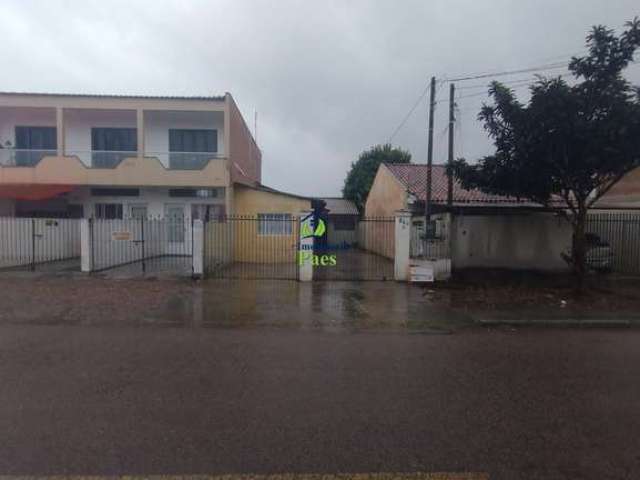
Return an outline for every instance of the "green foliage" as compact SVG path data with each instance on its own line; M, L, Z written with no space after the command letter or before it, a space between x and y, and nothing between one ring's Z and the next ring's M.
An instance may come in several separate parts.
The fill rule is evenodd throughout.
M347 175L343 189L343 197L353 201L361 212L370 190L378 168L381 163L411 163L411 154L407 151L393 147L389 144L384 145L377 145L361 153L357 161L351 163L351 168Z
M626 24L627 29L619 36L603 26L594 26L586 38L588 53L583 57L573 57L568 67L577 82L571 86L561 78L539 78L531 88L531 97L527 105L518 102L512 90L498 82L493 82L488 90L494 104L483 106L478 116L494 143L496 150L494 154L481 159L474 165L461 158L453 163L453 173L466 188L479 188L483 191L529 199L544 205L553 206L560 202L564 208L561 212L572 224L574 231L574 254L571 260L576 272L582 275L585 269L584 225L588 209L629 171L640 165L640 97L637 90L623 77L623 71L633 60L634 53L640 44L640 20L636 19Z

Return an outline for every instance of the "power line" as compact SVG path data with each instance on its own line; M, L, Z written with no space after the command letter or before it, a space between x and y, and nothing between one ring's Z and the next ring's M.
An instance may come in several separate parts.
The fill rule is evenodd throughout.
M455 78L449 78L448 82L454 82L466 81L470 80L502 76L512 75L522 73L528 73L538 71L561 69L567 68L568 64L567 62L558 62L549 64L515 70L494 72L476 75L463 76Z
M430 87L428 83L414 104L397 127L389 138L387 143L391 144L393 140L397 134L402 128L406 123L426 95Z
M422 92L408 112L389 138L387 143L391 143L395 137L404 126L411 116L416 109L420 104L428 92L430 87L429 82L427 84ZM445 82L445 79L441 79L436 82L436 94L438 86ZM437 100L435 103L438 104Z

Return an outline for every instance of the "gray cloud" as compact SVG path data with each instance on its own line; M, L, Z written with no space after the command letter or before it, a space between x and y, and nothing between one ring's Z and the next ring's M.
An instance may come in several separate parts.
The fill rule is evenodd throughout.
M254 109L258 111L258 139L263 152L263 180L271 186L303 194L339 194L347 168L362 150L387 140L432 76L443 78L468 73L513 69L557 61L583 50L583 37L590 26L599 22L617 28L638 13L635 0L605 2L593 0L539 1L360 1L253 1L183 2L135 1L41 2L5 0L0 16L2 72L1 90L98 93L199 95L232 92L252 126ZM472 159L491 152L491 146L475 118L484 96L460 98L456 153ZM410 150L416 162L426 161L426 98L394 139L394 143ZM447 84L440 85L435 130L435 161L446 159ZM638 82L640 68L631 68L630 77ZM479 89L460 90L460 96L483 92ZM526 96L526 88L518 88L518 93ZM463 86L483 84L476 80Z

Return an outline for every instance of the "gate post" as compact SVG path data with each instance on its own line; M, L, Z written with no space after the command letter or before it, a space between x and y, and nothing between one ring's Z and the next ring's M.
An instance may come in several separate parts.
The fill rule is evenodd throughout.
M204 272L204 224L202 220L194 220L192 227L192 271L193 277L199 278L203 276Z
M309 211L304 211L299 215L296 260L298 271L298 280L304 282L312 281L313 277L313 261L312 263L314 239L313 235L306 236L305 232L313 231L313 212Z
M92 228L91 219L84 219L80 219L80 236L81 258L81 271L87 273L93 271L93 257L92 250L93 246L92 237Z
M404 210L398 210L395 215L395 239L394 246L395 250L394 259L394 277L396 281L407 281L409 274L410 245L411 229L411 212Z

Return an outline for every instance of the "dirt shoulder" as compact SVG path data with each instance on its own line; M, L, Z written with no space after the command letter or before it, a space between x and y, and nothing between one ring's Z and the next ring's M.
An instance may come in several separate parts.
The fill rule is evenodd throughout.
M609 276L592 276L588 280L583 294L577 294L573 278L565 276L527 274L517 274L507 275L490 272L474 272L473 275L461 276L449 282L423 287L423 295L434 304L472 316L476 322L489 323L494 320L499 322L503 321L526 322L534 321L538 323L550 322L599 321L619 322L625 324L640 320L640 279Z

